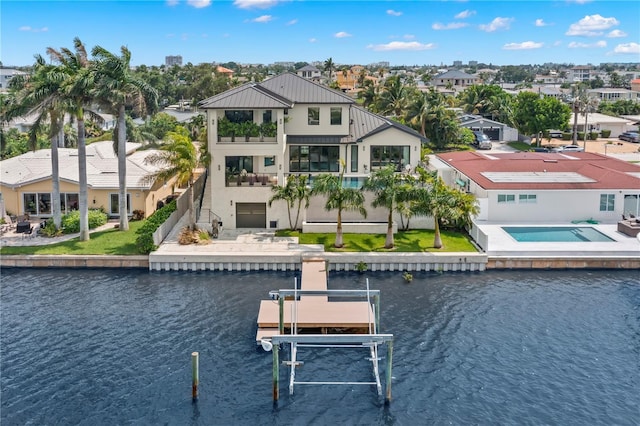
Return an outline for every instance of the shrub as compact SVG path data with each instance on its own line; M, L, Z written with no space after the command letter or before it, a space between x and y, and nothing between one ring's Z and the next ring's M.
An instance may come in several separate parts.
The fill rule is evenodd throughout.
M135 210L133 211L132 220L136 221L143 220L145 216L145 212L142 210Z
M571 140L573 135L571 134L573 133L564 132L562 135L562 140L567 141Z
M62 216L61 226L64 234L72 233L76 233L80 232L80 211L75 210ZM107 214L101 209L90 209L88 213L88 225L89 229L94 229L107 223Z
M577 140L584 140L584 132L577 132Z
M590 132L589 135L589 139L592 140L597 140L598 136L598 132Z
M45 226L40 228L40 233L45 236L48 237L54 237L58 236L62 234L62 229L58 229L55 225L53 219L49 219L45 222Z
M139 252L146 255L157 248L153 241L153 234L160 225L162 225L177 208L175 199L149 216L146 221L136 232L138 236L136 240L136 246Z
M601 137L604 138L609 138L611 134L611 130L607 130L609 129L605 130L601 130Z

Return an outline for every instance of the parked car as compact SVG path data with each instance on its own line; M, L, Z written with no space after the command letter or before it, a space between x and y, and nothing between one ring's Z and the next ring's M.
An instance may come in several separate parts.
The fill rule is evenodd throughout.
M631 132L625 132L623 133L618 137L620 140L627 141L635 143L640 143L640 134L637 132L629 131Z
M549 130L548 133L550 138L554 138L561 139L563 135L563 132L559 130Z
M544 147L534 147L530 150L533 152L540 152L547 153L552 151L548 148Z
M584 151L584 148L578 145L566 145L564 146L557 147L552 150L552 151L557 152L580 152Z
M485 149L489 150L492 148L492 144L488 136L482 132L478 131L474 131L474 141L473 145L477 147L479 149Z

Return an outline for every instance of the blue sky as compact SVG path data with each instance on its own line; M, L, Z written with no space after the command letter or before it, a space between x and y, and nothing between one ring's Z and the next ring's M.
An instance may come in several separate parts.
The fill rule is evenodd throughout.
M244 0L116 0L110 1L2 0L0 4L0 59L5 66L32 64L34 54L45 55L47 47L73 47L72 39L78 35L88 48L100 45L116 53L123 44L131 50L133 64L162 65L166 55L182 55L184 63L219 62L260 63L267 64L279 61L323 61L330 57L338 64L366 64L383 61L396 65L450 64L455 60L468 61L472 60L500 65L554 62L580 64L608 62L640 62L640 1L545 0L535 1L469 1L417 0L412 1Z

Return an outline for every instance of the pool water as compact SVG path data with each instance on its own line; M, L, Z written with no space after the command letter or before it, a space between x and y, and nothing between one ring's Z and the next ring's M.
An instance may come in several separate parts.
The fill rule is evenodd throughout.
M517 226L513 227L502 227L502 229L518 242L611 242L616 241L600 232L592 227L584 226L579 227L575 226L547 227L528 227Z

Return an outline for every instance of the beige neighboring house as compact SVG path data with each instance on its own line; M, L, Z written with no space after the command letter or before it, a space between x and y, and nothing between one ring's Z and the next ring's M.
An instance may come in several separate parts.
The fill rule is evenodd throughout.
M623 100L640 101L640 92L626 89L622 88L599 88L597 89L591 89L587 91L589 96L589 97L597 99L601 101L612 102Z
M6 212L16 215L28 214L32 217L45 218L52 216L52 192L51 149L43 149L30 152L0 162L0 188ZM87 171L89 208L103 208L110 217L119 217L118 204L118 174L117 157L113 151L113 142L105 141L87 145ZM134 143L127 143L127 179L128 213L132 214L134 210L142 210L146 218L156 210L158 201L162 201L175 192L174 181L166 182L146 182L144 178L159 168L145 164L145 159L157 150L136 151L142 145ZM78 158L76 149L59 148L59 165L61 209L63 214L78 208L79 203Z

